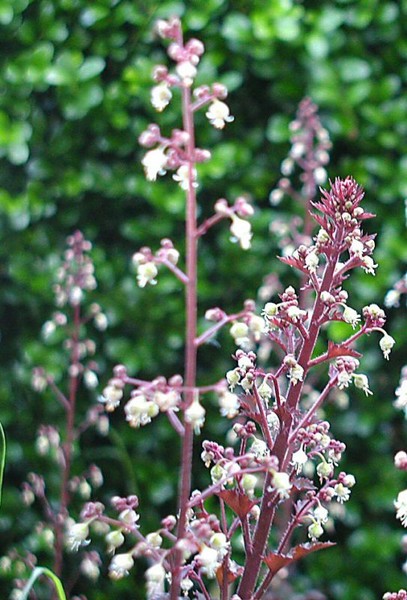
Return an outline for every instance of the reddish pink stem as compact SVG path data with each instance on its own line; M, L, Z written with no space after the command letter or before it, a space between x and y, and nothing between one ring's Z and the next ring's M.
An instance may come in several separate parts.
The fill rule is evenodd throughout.
M65 440L62 446L63 461L59 511L56 518L55 533L55 542L54 571L57 576L61 578L63 564L64 530L70 496L68 487L71 471L73 445L75 437L75 417L77 393L79 380L76 367L79 365L79 335L81 322L80 313L80 304L74 306L71 360L70 364L73 369L73 374L70 376L68 402L66 406L66 425Z
M189 88L184 86L182 90L183 124L184 129L188 134L187 154L189 158L189 172L186 205L186 273L187 279L185 283L186 305L186 334L184 383L188 390L184 392L185 408L193 402L196 381L197 348L195 342L197 335L197 236L196 193L193 185L194 177L194 165L195 141L193 115L191 104L191 93ZM191 480L193 449L193 426L189 422L184 422L184 434L182 441L181 471L178 506L179 510L179 522L177 536L178 541L184 538L186 532L188 503L191 490ZM178 600L180 588L182 552L176 550L170 596L170 600Z
M253 597L268 539L270 528L274 518L276 508L276 504L272 501L273 491L269 489L271 481L271 475L267 474L264 486L264 494L262 502L260 516L253 539L253 553L246 557L245 569L237 592L240 597L248 600ZM305 380L312 354L317 340L321 325L321 316L325 307L319 295L323 291L329 291L331 288L339 253L329 257L319 293L315 301L308 331L308 336L304 341L298 357L298 363L303 367ZM280 470L284 470L291 457L292 451L288 443L292 420L292 414L297 409L301 394L303 383L298 381L296 385L291 385L287 396L287 400L284 410L284 416L281 431L275 442L274 451L279 460Z

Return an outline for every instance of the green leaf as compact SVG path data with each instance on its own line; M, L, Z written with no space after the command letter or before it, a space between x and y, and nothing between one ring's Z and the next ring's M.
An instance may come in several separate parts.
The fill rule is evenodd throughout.
M55 589L58 594L58 600L66 600L66 596L61 582L57 576L49 569L44 567L36 567L33 571L26 585L22 591L22 596L21 594L20 600L27 600L28 596L36 581L41 575L43 575L51 579L55 585Z
M0 506L1 504L2 492L5 463L6 453L6 440L4 430L0 422Z
M102 72L105 67L105 62L103 58L96 56L88 57L81 66L78 71L78 76L79 80L87 80L92 78L98 75Z

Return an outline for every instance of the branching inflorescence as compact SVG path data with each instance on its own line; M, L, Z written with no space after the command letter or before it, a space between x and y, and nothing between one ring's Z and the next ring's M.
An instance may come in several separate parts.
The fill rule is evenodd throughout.
M87 303L87 296L97 287L93 263L89 254L91 245L78 230L72 235L68 237L64 259L57 273L57 281L54 286L56 310L50 319L44 323L42 330L44 341L51 344L58 338L57 331L63 332L64 346L67 353L66 371L59 381L44 367L36 367L33 372L32 383L35 392L43 393L47 387L60 406L63 416L59 426L44 424L39 427L36 439L36 451L44 460L50 460L51 467L47 476L33 472L29 473L22 490L22 498L25 505L30 505L36 501L42 509L43 518L36 526L36 537L25 542L23 555L15 548L1 558L0 567L4 573L15 573L13 599L23 597L22 588L26 585L25 575L37 565L39 553L44 551L52 566L53 572L64 580L64 587L67 594L71 593L80 575L94 580L99 576L100 556L95 550L83 553L79 567L72 574L66 567L66 551L73 551L85 543L86 526L76 523L78 513L74 510L75 499L77 505L90 497L92 492L103 484L103 475L95 464L90 465L79 475L75 463L78 456L77 449L82 434L91 426L96 426L102 434L108 433L109 423L100 406L94 405L84 414L78 415L78 401L83 385L93 391L98 385L98 366L95 358L96 344L88 335L87 328L91 324L102 332L107 328L107 318L97 303ZM29 597L34 599L38 597L32 589ZM54 590L52 598L57 598Z
M264 597L278 571L311 552L331 546L331 542L322 540L333 503L347 502L356 479L337 468L346 446L331 436L329 422L319 419L319 410L332 390L354 386L371 395L367 376L359 371L361 355L354 349L358 338L376 331L381 334L380 346L387 359L395 341L384 331L385 313L376 303L364 307L360 314L351 305L343 284L355 268L374 275L374 236L362 232L363 222L373 216L362 208L363 190L351 177L334 180L318 201L315 190L325 175L329 142L310 102L303 105L304 121L298 121L297 136L308 126L309 137L298 138L291 161L302 161L309 212L301 245L280 260L299 274L301 291L289 286L260 310L248 299L238 313L229 314L216 306L205 314L210 324L206 332L197 331L198 300L197 283L198 242L212 226L225 219L229 220L231 236L245 250L250 248L252 235L249 219L254 209L243 196L231 203L224 199L216 200L213 215L200 224L197 219L198 164L210 159L210 151L196 147L194 116L202 108L211 125L221 130L231 120L224 85L193 87L204 46L195 38L184 43L178 18L157 23L157 34L170 41L167 54L175 63L174 73L163 66L156 66L151 101L156 110L163 111L178 90L182 105L183 126L165 137L155 123L139 136L141 144L148 149L142 161L147 179L153 181L169 171L186 195L186 248L183 260L172 241L164 238L157 253L145 246L133 255L139 287L157 283L160 266L170 269L185 288L185 371L168 379L160 376L150 382L130 376L124 365L118 365L101 398L107 412L117 409L129 386L131 395L124 405L125 418L133 429L148 424L163 412L181 441L180 482L176 515L166 516L157 531L143 533L138 497L113 498L114 517L107 514L101 503L87 503L82 512L82 521L70 529L71 542L77 546L87 542L92 523L102 521L111 527L106 539L113 557L108 571L114 580L128 575L137 556L147 557L151 563L145 574L148 598L178 598L181 592L186 597L256 600ZM206 439L202 445L202 460L209 470L210 485L202 491L193 490L192 473L193 436L200 434L205 424L205 395L217 393L221 415L234 422L232 429L235 442L227 447ZM234 354L235 365L222 381L201 388L196 380L197 354L201 345L228 323L238 348ZM310 375L321 374L325 365L327 376L319 388L314 384L313 402L304 403L304 387ZM341 342L324 341L329 333L328 325L336 320L349 325L347 337ZM256 349L265 340L272 345L274 367L266 367L258 360ZM292 541L296 529L305 527L308 540L298 544ZM205 502L214 496L219 502L219 514L209 513ZM280 537L273 546L269 538L278 517ZM312 238L312 222L319 227ZM313 138L319 139L316 153Z

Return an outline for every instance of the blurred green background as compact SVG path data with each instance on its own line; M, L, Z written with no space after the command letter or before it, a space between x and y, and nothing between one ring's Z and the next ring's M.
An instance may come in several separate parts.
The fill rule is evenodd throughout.
M353 175L366 189L365 207L378 215L366 228L378 232L375 260L380 265L375 279L360 272L349 286L352 307L359 309L368 302L382 304L385 293L406 270L405 199L407 195L407 157L404 153L407 135L407 1L371 0L213 0L181 2L143 0L0 0L0 228L1 326L0 417L8 436L7 472L0 521L3 554L12 546L26 547L40 512L22 507L19 489L29 470L48 471L52 490L53 465L35 456L34 445L38 424L59 422L62 412L50 394L37 395L30 387L31 368L37 364L48 366L58 380L63 378L66 355L60 345L44 344L40 338L41 326L53 311L52 284L67 235L79 227L91 241L99 286L90 299L100 303L110 319L110 328L96 335L102 385L110 377L114 364L125 363L131 373L147 379L182 371L183 322L181 285L169 274L161 271L158 287L139 290L130 266L131 254L146 243L156 250L162 237L172 237L182 249L183 196L178 187L163 178L154 184L145 181L140 162L143 152L136 139L149 123L157 120L165 132L180 124L176 101L158 118L149 103L152 66L167 61L162 46L152 33L155 18L181 15L187 36L199 37L206 47L198 82L222 81L230 89L229 104L236 120L220 133L209 126L203 114L198 117L198 144L213 151L213 160L201 169L201 216L209 215L216 198L248 193L256 207L253 248L246 253L230 243L227 227L214 229L201 245L201 313L217 304L229 311L238 310L245 298L255 297L265 275L274 271L290 284L293 276L276 260L278 240L267 232L270 221L302 209L288 202L272 209L267 198L280 177L279 166L290 148L288 127L302 98L307 94L320 106L320 117L333 142L329 177ZM390 363L384 363L375 338L365 341L362 371L369 375L374 396L367 398L353 391L348 410L328 409L334 435L348 445L345 468L358 479L345 520L336 526L337 547L307 558L297 575L298 589L317 588L331 600L371 600L405 585L400 547L402 531L394 517L393 500L407 482L392 467L393 453L406 447L403 418L391 407L407 343L405 308L389 310L388 332L398 341ZM95 460L107 476L97 499L107 502L112 494L136 493L146 499L140 510L147 531L157 526L159 516L174 511L173 496L177 479L178 447L163 419L140 432L128 429L121 414L114 415L109 439L88 433L75 466L76 473ZM104 600L119 595L122 600L144 598L141 570L117 584L104 577L95 585L80 581L89 600ZM227 332L202 351L200 382L217 381L231 365L232 342ZM220 439L226 429L216 419L204 436ZM83 391L79 409L84 414L96 395ZM0 582L6 599L9 582ZM40 552L43 565L48 557L43 548Z

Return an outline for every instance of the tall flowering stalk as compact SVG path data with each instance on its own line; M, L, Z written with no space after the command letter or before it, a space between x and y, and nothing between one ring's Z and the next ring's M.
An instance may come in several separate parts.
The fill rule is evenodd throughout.
M385 301L386 306L391 307L399 307L401 302L402 296L407 296L407 272L403 277L397 281L391 290L386 294ZM399 384L395 391L396 398L393 403L395 408L403 411L407 419L407 365L402 367L401 371ZM399 492L394 502L396 513L396 517L404 527L407 527L407 488ZM407 452L404 450L399 450L394 457L394 465L397 469L407 472ZM386 592L383 596L383 600L407 600L407 591L402 589L397 592ZM403 535L401 546L403 553L407 553L407 536ZM407 560L406 559L401 569L407 574Z
M68 595L76 585L80 574L94 581L99 575L100 556L94 551L83 554L81 562L75 573L69 573L65 566L66 551L77 550L80 545L86 545L87 528L75 522L74 503L89 498L93 490L99 487L103 480L100 469L94 463L82 474L74 476L74 464L79 438L92 425L97 425L105 431L109 425L98 406L93 405L84 416L78 414L78 401L82 384L93 391L98 385L98 366L94 358L96 343L86 335L86 326L91 320L97 329L104 330L108 321L98 304L92 303L86 308L86 295L97 287L93 264L89 254L91 245L78 230L72 235L68 237L64 260L57 273L57 282L54 286L56 310L50 319L43 324L42 332L45 343L54 343L57 330L62 333L65 347L68 353L66 377L60 383L43 367L36 367L33 372L32 383L34 390L40 393L49 388L62 410L63 416L59 425L44 424L39 427L36 440L36 449L40 457L51 459L53 478L30 472L23 486L22 499L27 506L38 500L43 512L43 520L37 524L35 545L30 549L30 542L25 544L25 552L21 554L15 549L1 559L0 568L5 573L15 570L19 572L12 597L18 599L25 584L23 564L30 570L37 565L37 550L44 546L53 572L64 581L64 589ZM31 589L30 598L37 598L36 593ZM57 593L53 590L53 598L57 598Z
M279 570L310 553L333 545L320 541L330 520L329 510L332 502L342 504L348 500L355 481L353 475L335 471L346 446L330 435L330 424L319 417L319 409L334 388L344 389L352 385L371 395L367 375L358 372L360 354L353 348L360 337L378 330L382 335L380 346L387 359L395 340L384 331L385 313L376 303L363 308L361 316L348 302L348 294L342 285L353 269L362 268L367 274L374 274L374 236L363 233L362 223L373 216L361 207L364 191L351 177L335 180L328 190L322 190L320 201L316 196L316 174L326 161L327 137L320 135L319 159L314 156L314 136L321 129L312 104L303 105L304 117L312 134L295 153L298 161L303 154L310 214L307 218L307 236L291 254L280 259L300 275L301 287L309 292L304 296L290 286L260 310L248 299L235 315L216 307L207 311L208 329L198 333L197 253L199 239L216 223L229 218L232 241L238 242L243 249L250 249L252 234L248 219L254 210L242 196L232 204L223 198L216 201L214 214L202 223L197 222L198 163L210 159L210 153L195 146L194 114L203 107L212 126L221 129L233 119L225 102L226 90L222 85L194 87L197 67L204 50L202 43L194 39L184 42L179 20L159 21L156 31L170 42L167 53L175 63L174 73L160 65L154 70L155 86L150 100L158 111L164 110L177 90L181 91L183 126L165 137L154 123L140 136L140 143L148 149L142 161L147 179L154 181L169 170L186 195L186 232L185 269L179 267L180 254L172 241L165 238L156 252L145 246L133 255L139 287L157 283L160 265L170 269L185 287L185 374L148 381L130 376L124 366L119 364L100 398L108 412L117 409L128 385L132 388L124 410L129 425L137 429L164 413L181 440L181 462L177 514L165 517L156 531L143 533L137 496L112 498L115 516L108 515L101 503L87 503L82 512L82 526L88 529L98 520L110 526L106 541L113 556L108 570L113 580L128 575L136 557L145 556L151 563L145 574L147 597L178 599L181 592L187 597L257 600L265 596ZM205 423L204 394L217 393L221 416L234 421L231 433L235 442L225 447L208 439L203 442L201 458L210 472L211 485L201 491L192 489L192 456L194 435L199 435ZM237 365L226 374L226 379L204 387L196 382L198 348L224 326L228 325L238 347L234 356ZM335 321L346 323L350 330L341 343L326 342L328 324ZM328 376L323 386L307 398L305 386L313 372L320 374L328 364ZM255 350L265 339L274 346L270 367L260 366ZM295 530L306 526L308 541L297 545L292 541ZM270 532L277 522L283 531L275 548L270 546ZM217 498L219 514L208 512L207 499ZM241 538L245 559L241 565L236 560ZM312 222L319 228L312 238Z

